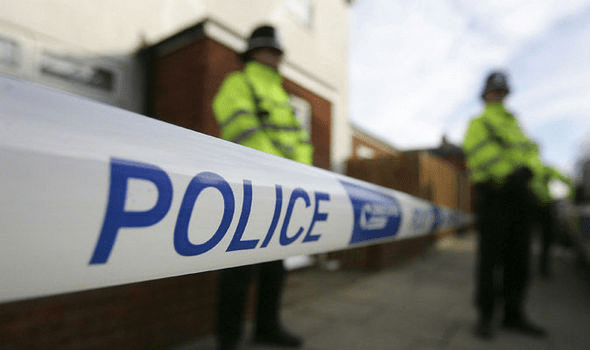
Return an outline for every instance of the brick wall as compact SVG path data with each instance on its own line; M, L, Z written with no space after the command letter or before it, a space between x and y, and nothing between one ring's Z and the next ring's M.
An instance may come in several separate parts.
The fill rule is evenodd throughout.
M197 297L204 294L215 295L217 272L209 272L128 285L3 304L0 304L0 349L148 349L185 342L198 336L212 331L211 319L215 317L214 303L209 300Z

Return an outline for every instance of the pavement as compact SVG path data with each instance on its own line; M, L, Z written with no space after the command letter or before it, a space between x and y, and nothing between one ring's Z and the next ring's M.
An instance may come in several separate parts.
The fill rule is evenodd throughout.
M476 314L473 304L473 275L475 259L475 233L468 234L441 239L421 256L403 264L377 272L340 270L330 271L316 267L290 272L284 296L282 317L286 328L305 339L303 350L394 349L402 350L477 349L510 349L561 350L590 349L590 271L580 267L575 254L567 249L558 246L553 253L553 277L549 280L540 279L534 265L527 303L527 311L531 320L547 329L550 335L542 340L500 330L499 319L495 339L484 341L472 335ZM207 336L175 348L177 350L213 350L215 346L212 336ZM248 322L245 332L246 336L240 348L244 350L272 350L276 348L251 345L251 326Z

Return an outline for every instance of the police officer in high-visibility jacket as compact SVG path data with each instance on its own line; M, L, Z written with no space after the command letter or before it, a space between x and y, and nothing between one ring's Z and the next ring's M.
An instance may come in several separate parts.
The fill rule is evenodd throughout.
M247 50L240 57L245 64L244 71L231 73L224 81L213 102L213 109L221 129L221 134L224 139L282 157L312 165L313 148L309 142L309 135L301 126L292 109L288 95L282 87L282 78L277 69L283 55L283 49L279 41L278 34L273 26L264 25L255 29L249 38ZM282 260L259 264L226 269L221 272L218 290L218 301L217 342L219 349L237 349L242 330L242 320L248 288L253 275L258 274L258 290L254 342L269 345L288 347L301 347L302 340L286 331L281 324L279 315L281 294L285 273Z
M536 199L529 186L531 178L543 168L536 146L523 132L516 118L505 109L503 102L509 91L506 74L497 70L488 76L482 95L485 105L483 113L470 121L462 147L466 155L471 178L476 190L477 227L479 232L479 244L476 274L475 300L479 315L475 331L477 336L486 339L494 337L493 315L498 288L502 288L504 307L503 328L529 335L542 337L546 335L546 330L530 322L525 315L524 304L529 275L529 266L531 223L536 204ZM502 276L502 281L498 283L498 275Z

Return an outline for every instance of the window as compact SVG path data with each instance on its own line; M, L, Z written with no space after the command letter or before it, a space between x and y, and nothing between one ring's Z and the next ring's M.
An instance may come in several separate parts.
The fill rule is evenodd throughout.
M295 116L297 117L303 129L305 129L311 136L311 104L307 101L299 97L294 95L290 95L290 102L293 108Z
M295 115L299 121L303 129L305 129L311 137L311 110L312 112L311 104L307 101L299 97L294 95L290 95L290 102L293 109ZM313 260L311 256L303 255L301 256L297 256L289 257L284 260L284 265L287 270L293 270L309 266L313 264Z
M9 39L4 38L0 36L0 63L7 65L16 65L20 58L20 46L15 42Z
M67 82L85 86L101 90L105 92L113 92L115 85L115 73L111 70L81 62L68 58L48 53L44 53L41 57L40 66L40 70L43 75L51 76Z

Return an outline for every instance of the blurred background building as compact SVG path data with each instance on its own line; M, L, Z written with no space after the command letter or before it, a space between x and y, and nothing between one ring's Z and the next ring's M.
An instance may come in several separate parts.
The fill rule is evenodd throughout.
M444 140L440 148L404 152L348 121L348 16L352 0L137 0L115 1L24 0L18 1L0 0L0 73L48 86L214 136L220 135L210 104L226 74L244 67L236 55L245 49L247 36L256 25L267 22L279 28L287 56L280 69L296 115L309 130L315 147L314 165L408 193L449 207L470 210L470 191L460 149ZM62 348L155 348L179 343L211 332L214 325L217 271L0 305L0 339L15 348L37 347ZM380 269L421 253L436 237L427 237L333 253L327 258L340 261L345 268Z
M280 69L298 114L313 131L317 166L342 172L344 162L350 155L350 130L347 105L348 79L348 7L351 1L339 0L256 0L252 1L182 0L115 1L72 2L65 0L26 0L17 2L2 0L0 16L0 72L93 99L132 111L148 115L205 133L216 135L218 131L213 118L209 100L227 73L242 67L235 54L245 49L247 36L257 24L271 23L280 29L282 42L286 49L286 59Z

